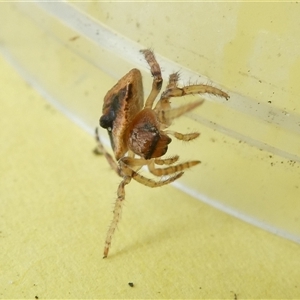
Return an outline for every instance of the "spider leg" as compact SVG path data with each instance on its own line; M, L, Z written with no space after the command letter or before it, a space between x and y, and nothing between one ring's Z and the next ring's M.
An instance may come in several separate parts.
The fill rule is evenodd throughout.
M152 179L144 177L136 172L133 171L133 175L132 178L138 182L144 185L152 188L159 187L166 185L176 180L181 177L184 173L185 172L181 172L172 176L171 176L166 179L161 179L160 181L156 181Z
M177 155L174 156L166 159L162 159L158 158L154 159L155 164L160 165L170 165L176 162L177 160L178 162L179 156Z
M171 125L172 120L179 117L184 114L192 110L201 105L204 101L203 99L196 102L180 106L179 107L167 110L160 110L160 109L156 111L157 116L160 122L168 126Z
M102 143L100 139L99 132L98 133L98 129L96 126L95 131L95 138L97 143L97 147L94 149L94 153L97 154L103 154L111 167L120 177L120 170L117 163L111 155L107 152Z
M116 229L121 217L123 203L125 199L125 185L129 184L132 178L140 183L145 185L149 187L159 187L170 183L182 176L183 172L178 173L166 179L159 181L155 181L151 179L145 177L132 170L129 165L132 165L134 167L140 167L145 164L146 160L142 159L137 159L130 157L125 157L119 161L122 171L124 175L123 179L119 185L117 192L117 197L114 208L113 213L113 219L108 230L105 242L104 250L104 254L103 258L106 258L108 254L110 248L113 235ZM130 163L128 165L125 163Z
M176 165L163 168L156 168L153 160L152 162L148 164L148 168L150 172L156 176L163 176L172 174L183 171L184 170L188 168L190 168L200 163L200 161L190 161L182 163Z
M119 161L122 171L122 172L125 176L130 177L140 183L146 186L153 188L162 186L170 183L176 180L182 176L184 172L179 172L182 170L178 169L177 171L173 172L166 173L161 175L156 175L159 176L168 175L176 173L178 173L173 176L169 176L168 178L157 181L154 180L141 175L132 169L133 168L138 166L140 167L144 165L148 165L150 164L152 160L141 159L125 157Z
M175 89L177 88L177 84L179 79L179 72L176 72L169 75L169 81L167 86L166 87L167 91L169 89ZM161 110L169 110L171 109L171 105L169 99L171 97L158 101L155 108L156 111Z
M172 97L181 97L186 95L197 94L202 94L206 93L223 97L227 99L229 99L229 95L226 93L217 88L207 85L202 84L198 85L193 85L185 86L181 88L177 86L178 75L179 74L175 73L170 75L169 84L166 89L161 95L160 99L157 103L154 110L156 111L165 110L170 108L170 104L169 99Z
M169 81L167 87L166 85L166 89L175 88L177 87L177 85L179 78L179 72L176 72L169 75Z
M192 133L184 134L177 132L169 130L165 130L164 133L171 135L172 135L179 140L185 141L189 141L194 139L198 137L201 134L197 132Z
M152 108L153 103L155 100L161 89L163 81L161 74L161 70L159 65L157 62L153 52L151 50L147 49L145 50L140 50L140 51L144 56L146 60L150 67L152 76L153 76L153 80L152 89L145 103L145 108Z
M104 250L104 254L103 258L106 258L108 254L111 243L112 238L119 221L121 217L122 208L125 197L125 185L126 185L131 181L131 177L125 176L122 181L119 185L117 192L117 197L114 208L113 213L113 219L108 230L105 242Z
M177 87L168 88L162 93L160 101L172 97L181 97L185 95L198 94L202 94L206 93L214 95L223 97L227 99L229 98L229 95L221 90L212 86L201 84L197 85L191 85L185 86L181 88Z

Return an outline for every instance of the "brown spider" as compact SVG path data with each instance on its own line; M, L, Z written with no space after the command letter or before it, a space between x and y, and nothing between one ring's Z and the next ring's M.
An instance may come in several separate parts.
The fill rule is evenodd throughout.
M177 108L171 108L170 97L181 97L185 95L206 93L220 96L229 99L228 94L214 87L202 84L177 87L179 76L177 72L170 75L168 84L154 107L153 104L161 89L163 81L160 68L152 51L147 49L141 51L150 67L153 78L152 90L144 105L144 98L141 72L137 69L133 69L117 82L113 88L108 91L104 99L103 114L100 119L100 126L107 129L115 159L107 152L101 143L97 127L96 132L97 147L95 152L104 154L109 164L122 179L117 191L117 197L113 212L113 219L106 236L104 251L104 258L107 257L111 243L112 237L119 221L125 196L125 186L133 179L149 187L159 187L171 183L183 175L183 170L190 168L201 162L197 160L176 164L180 156L168 158L161 158L167 151L171 140L169 134L182 141L190 141L201 135L197 132L184 134L166 129L171 125L173 119L177 118L202 104L204 100L202 99L194 103L183 105ZM142 176L138 172L143 166L147 166L150 172L162 179L158 181ZM158 168L157 165L166 165L162 168Z

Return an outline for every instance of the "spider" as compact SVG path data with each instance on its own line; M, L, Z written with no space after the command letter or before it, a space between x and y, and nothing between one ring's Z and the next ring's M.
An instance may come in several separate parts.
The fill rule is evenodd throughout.
M174 119L194 109L203 103L203 99L171 109L170 98L193 94L201 94L206 93L220 96L229 99L228 94L214 87L203 84L198 84L178 87L179 76L178 72L171 74L166 88L154 106L154 102L161 90L163 81L160 68L152 51L148 49L140 51L149 65L153 80L151 91L144 105L143 86L141 72L134 68L118 81L107 93L105 97L101 116L99 122L101 127L107 129L115 159L108 153L101 142L97 127L95 132L97 144L95 154L103 154L112 168L122 179L117 190L117 198L114 205L113 218L107 233L104 249L104 259L108 255L113 235L120 219L122 208L125 198L125 187L133 179L142 184L149 187L160 187L176 180L184 174L184 170L200 164L200 160L193 160L178 164L179 155L167 158L162 158L172 140L169 135L183 141L189 141L198 137L201 133L195 132L183 134L168 129ZM143 166L147 166L150 172L161 179L157 181L143 176L138 172Z

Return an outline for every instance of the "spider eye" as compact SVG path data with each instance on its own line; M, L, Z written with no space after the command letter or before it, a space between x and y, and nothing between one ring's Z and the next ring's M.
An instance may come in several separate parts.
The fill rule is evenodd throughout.
M113 122L115 118L115 114L113 110L110 110L108 114L101 116L101 119L100 117L99 123L101 127L106 129L110 131L111 131L113 126Z

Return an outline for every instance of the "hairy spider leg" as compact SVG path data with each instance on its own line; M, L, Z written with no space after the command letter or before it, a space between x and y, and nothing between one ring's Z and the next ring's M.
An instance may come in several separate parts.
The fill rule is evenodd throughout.
M161 98L159 101L163 101L167 100L171 97L181 97L186 95L197 94L205 94L205 93L213 95L222 97L228 99L229 95L221 90L212 86L207 85L203 84L198 84L200 85L190 85L182 87L174 87L168 88L162 93Z
M166 89L172 88L176 88L177 86L177 85L179 78L179 72L175 72L169 75L169 81L167 86Z
M125 157L121 160L125 165L131 168L135 166L147 165L150 172L156 176L160 177L163 176L168 175L175 174L196 165L200 163L200 161L190 161L171 166L162 168L158 168L155 166L157 159L150 159L150 160L139 158L133 158ZM176 157L171 161L164 161L166 162L170 165L179 159ZM134 175L143 177L140 174ZM159 183L161 184L163 181L162 179ZM154 180L149 179L152 181Z
M179 117L187 112L191 111L204 102L204 100L202 99L196 102L180 106L176 108L171 109L169 99L173 97L181 97L186 95L207 93L224 97L227 99L229 98L228 94L214 87L206 85L193 85L185 86L181 88L177 86L177 84L179 77L179 73L172 73L169 78L169 83L166 90L162 94L160 99L157 103L154 109L160 122L163 124L162 129L164 126L165 129L169 127L174 119ZM184 134L173 131L165 131L166 134L171 134L176 138L180 140L187 141L197 138L200 134L196 132L192 133Z
M145 59L150 67L150 70L153 77L152 89L145 103L145 108L152 108L154 102L161 89L163 81L161 74L161 70L159 65L157 62L153 52L151 50L147 49L145 50L140 50L140 52L144 54Z
M117 199L116 199L114 208L113 213L113 219L111 223L106 237L104 249L103 258L106 258L108 254L111 243L112 237L117 227L119 221L121 217L123 203L125 198L125 185L126 185L131 182L131 177L125 176L122 181L119 185L117 192Z
M190 141L200 136L200 133L198 132L196 132L184 134L174 131L169 130L165 130L164 133L171 135L173 135L176 139L184 141Z
M177 72L170 74L169 77L168 85L166 86L165 90L169 90L176 89L179 78L179 72ZM168 98L160 99L160 101L158 101L155 107L156 110L167 110L171 109L171 105L170 100L169 102L170 97Z
M155 164L160 165L170 165L176 162L177 160L178 162L179 156L177 155L174 156L169 158L164 159L158 158L154 159Z
M125 157L121 159L122 170L126 176L130 176L137 181L147 186L152 188L162 186L166 184L170 183L179 178L183 173L181 171L189 167L188 163L184 163L169 167L160 169L157 170L162 170L160 175L153 174L159 177L166 175L170 175L175 174L174 176L170 176L159 181L154 180L141 175L132 169L135 167L147 166L154 165L156 159L151 159L149 160L141 158L135 158ZM198 164L198 161L192 161L192 163ZM181 174L178 178L178 174ZM152 173L150 169L148 170Z
M160 110L156 111L156 114L160 122L165 125L166 128L169 127L174 119L179 117L184 114L194 109L202 104L203 104L204 100L200 100L195 102L180 106L179 107L166 110Z
M153 188L162 186L170 183L176 180L182 176L183 172L178 173L166 179L159 181L155 181L151 179L145 177L139 174L135 171L130 168L133 167L139 167L143 165L144 159L137 159L129 157L125 157L119 160L121 171L122 169L123 179L119 185L117 192L117 197L114 208L113 213L113 219L108 230L105 242L104 250L104 254L103 258L107 257L111 244L112 238L116 228L120 220L122 211L123 204L125 197L125 185L129 184L132 178L140 183ZM131 165L127 165L128 162Z
M192 167L200 163L200 161L189 161L175 165L167 167L161 168L157 168L155 165L155 161L153 160L151 160L148 165L148 168L150 172L156 176L163 176L173 174L184 170Z
M171 73L169 80L169 84L166 89L161 95L161 96L154 109L155 111L164 110L169 107L169 99L172 97L181 97L187 95L203 94L205 93L222 97L228 99L229 99L229 95L221 90L217 88L207 85L202 84L196 85L190 85L182 87L177 87L177 82L179 77L178 73L173 73L172 75Z

